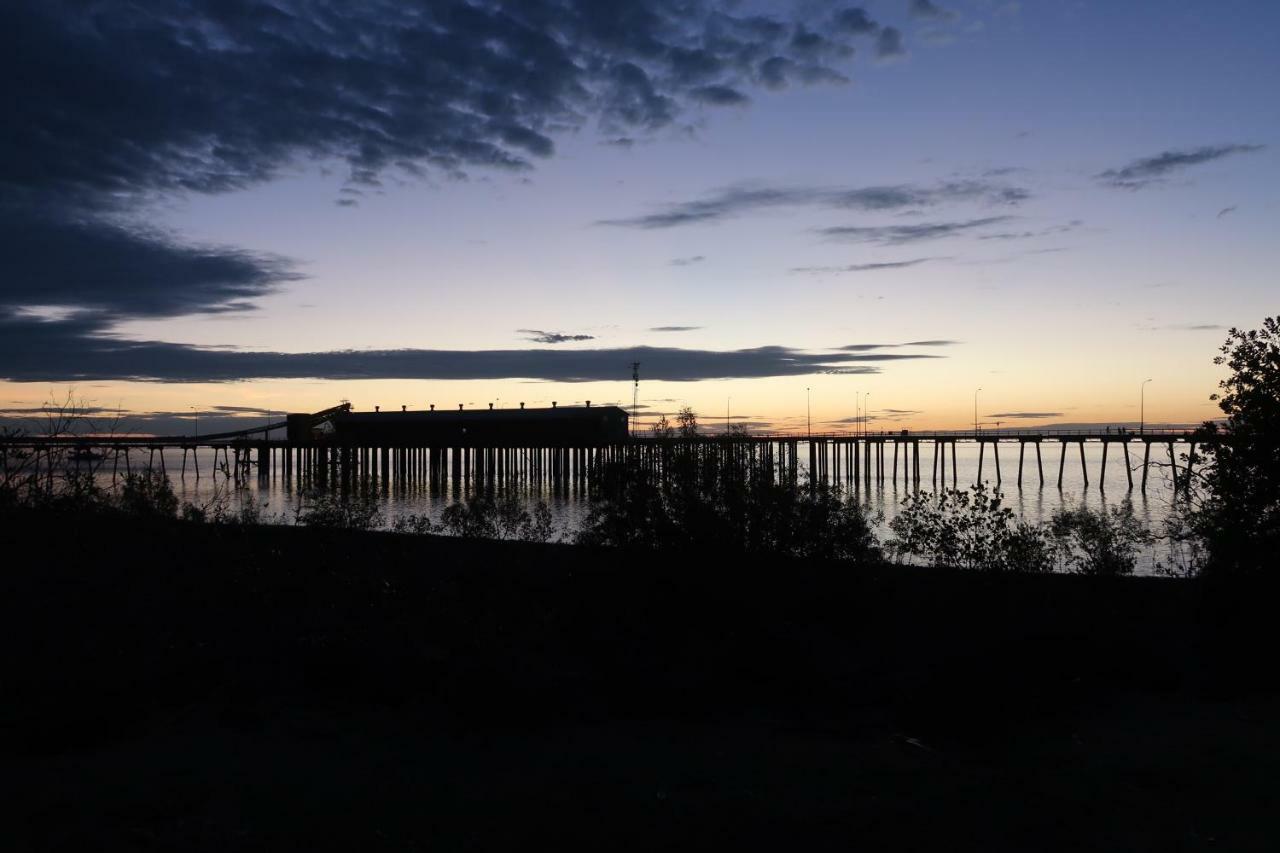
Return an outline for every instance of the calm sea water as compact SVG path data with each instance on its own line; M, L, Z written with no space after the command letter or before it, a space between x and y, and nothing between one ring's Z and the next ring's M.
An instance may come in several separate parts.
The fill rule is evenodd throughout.
M1021 489L1017 485L1018 448L1016 442L1002 446L1000 464L1005 504L1030 522L1046 521L1060 508L1084 506L1099 510L1131 501L1135 515L1155 532L1162 532L1174 500L1165 447L1154 445L1147 489L1141 491L1141 453L1136 444L1131 451L1135 488L1128 487L1123 456L1118 445L1111 446L1105 480L1101 480L1101 444L1085 444L1085 460L1089 481L1085 486L1078 451L1073 444L1068 450L1061 490L1057 485L1060 447L1048 441L1042 447L1045 485L1040 487L1033 448L1029 444ZM182 451L165 453L165 468L180 499L200 506L222 498L233 508L255 502L265 515L293 521L306 501L304 485L297 477L285 478L277 461L271 478L246 477L236 489L220 471L215 476L213 450L200 450L200 477L195 476L196 461L189 456L182 474ZM413 483L383 491L375 491L388 527L395 519L412 514L425 514L435 519L459 496L452 488L433 495L425 483ZM887 526L915 486L891 481L892 449L887 446L885 483L860 484L856 493L871 512L880 517L881 537L888 538ZM554 494L548 484L521 487L520 496L527 501L545 501L551 509L556 523L565 536L575 532L589 508L586 496ZM956 485L963 488L976 483L978 475L978 445L958 443L955 468ZM1149 574L1173 559L1167 544L1158 542L1142 556L1141 571ZM921 478L918 489L935 492L940 485L932 482L932 445L921 445ZM992 489L998 485L993 457L989 446L983 462L982 478ZM145 469L149 457L145 451L133 451L133 470ZM802 479L808 462L808 449L802 441L798 454ZM110 462L100 468L100 479L111 481ZM947 485L951 484L951 459L946 460ZM852 492L852 483L842 477L836 480ZM150 461L159 470L158 456Z

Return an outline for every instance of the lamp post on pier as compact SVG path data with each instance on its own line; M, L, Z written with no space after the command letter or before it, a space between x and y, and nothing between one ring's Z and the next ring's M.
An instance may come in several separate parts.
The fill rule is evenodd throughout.
M1140 383L1140 435L1145 435L1145 385L1153 380L1149 378Z
M982 388L980 387L974 391L974 431L975 439L978 435L979 430L978 409L978 395Z

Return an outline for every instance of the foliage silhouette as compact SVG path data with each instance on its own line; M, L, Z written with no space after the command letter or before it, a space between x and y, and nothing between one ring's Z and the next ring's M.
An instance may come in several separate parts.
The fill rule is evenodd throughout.
M178 514L179 502L168 477L162 473L154 471L145 471L126 474L114 504L123 512L134 517L173 518Z
M1126 500L1118 506L1095 511L1083 506L1075 509L1063 509L1054 514L1048 526L1059 547L1059 556L1069 569L1080 574L1112 576L1133 574L1142 546L1151 544L1155 538L1150 531L1134 514L1131 502Z
M1213 396L1226 418L1223 424L1207 422L1194 435L1206 454L1194 489L1188 489L1191 503L1186 512L1189 529L1204 543L1207 559L1204 572L1224 578L1257 573L1271 569L1280 550L1280 317L1266 318L1260 330L1242 331L1233 327L1214 362L1229 367L1230 375L1219 383L1221 393Z
M890 552L900 557L919 558L939 567L991 572L1050 572L1056 565L1056 546L1046 528L1017 519L1013 511L1003 504L1003 495L980 484L967 490L947 489L936 494L921 492L910 495L903 501L902 510L889 524L896 537L887 544Z
M371 530L380 527L383 520L380 505L376 500L363 495L345 495L315 490L305 496L304 501L297 511L297 523L310 527L358 530Z
M450 535L466 538L504 539L531 542L548 542L554 538L556 532L549 507L543 502L536 503L531 510L526 509L517 494L508 493L496 498L490 492L480 492L473 495L465 502L452 503L443 511L438 531Z
M575 539L580 544L644 549L721 548L740 554L775 555L874 562L882 558L872 525L860 503L829 484L780 481L770 462L753 455L749 444L730 437L715 442L671 441L657 445L652 456L631 452L605 466L593 505ZM696 420L689 409L681 411L679 436L696 436Z

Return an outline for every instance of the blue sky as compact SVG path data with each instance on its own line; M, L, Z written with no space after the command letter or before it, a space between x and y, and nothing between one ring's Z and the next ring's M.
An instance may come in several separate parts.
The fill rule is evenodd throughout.
M672 120L621 125L612 104L586 104L575 120L542 112L531 120L555 149L529 157L530 169L439 166L430 125L409 107L394 129L407 135L413 172L393 163L352 180L357 155L344 142L276 151L276 136L183 126L131 140L128 121L106 129L182 174L174 146L241 145L237 162L270 164L269 174L227 177L229 157L208 167L204 185L131 178L128 207L92 213L166 235L174 244L220 247L288 270L267 285L214 283L215 296L160 307L128 292L134 266L115 276L73 269L89 284L42 291L38 261L9 272L20 285L1 295L22 346L0 347L0 403L27 408L74 385L79 396L139 412L177 412L219 405L306 410L349 397L357 406L631 399L628 364L638 346L688 350L655 357L641 394L655 413L688 404L709 413L731 408L763 428L794 428L808 389L821 423L852 415L856 393L869 392L881 418L911 427L956 427L971 422L973 389L983 387L981 415L1030 413L1025 422L1133 420L1140 380L1150 377L1148 414L1174 422L1208 418L1217 372L1210 362L1228 326L1254 326L1275 309L1277 151L1280 7L1266 2L881 2L861 4L876 29L850 35L822 56L820 82L770 88L755 71L708 95L706 80L672 91ZM339 375L334 360L300 357L348 349L438 352L384 377ZM815 3L750 5L733 13L764 12L795 32L831 33L833 17L855 6ZM68 315L83 318L90 347L44 370L33 359ZM802 369L779 370L746 353L727 361L717 354L766 347L803 352ZM249 357L214 367L205 349L301 355L282 370ZM590 352L591 369L578 375L539 366L546 350ZM77 109L72 69L41 90L63 111ZM19 176L6 179L41 205L67 191ZM945 345L847 350L876 360L823 359L844 347L949 340ZM335 74L302 80L322 111L326 87L343 86L341 62ZM878 39L891 27L900 31L906 54L877 58ZM131 347L135 361L101 354L102 341L161 343L164 347ZM78 38L93 39L53 12L21 4ZM257 30L243 19L220 23L231 42ZM165 266L155 276L181 292L185 268ZM109 104L85 113L84 124L115 125ZM120 292L83 314L91 287ZM227 97L251 99L253 83L234 79ZM516 349L500 368L466 369ZM270 113L245 109L248 120L268 124Z

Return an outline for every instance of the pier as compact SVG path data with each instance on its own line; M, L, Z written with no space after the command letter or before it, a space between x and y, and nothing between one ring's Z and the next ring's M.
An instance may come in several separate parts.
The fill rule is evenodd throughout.
M1107 464L1123 466L1128 488L1146 491L1152 466L1169 466L1175 490L1187 488L1196 460L1198 437L1191 431L1134 431L1018 430L795 434L791 433L702 433L696 436L660 437L628 434L625 413L615 407L555 407L544 409L353 413L347 404L317 413L288 415L287 419L243 430L200 436L9 436L0 438L0 451L7 473L14 459L44 476L74 467L110 474L113 482L134 471L154 471L177 477L285 478L322 487L378 484L384 489L421 485L438 492L534 485L562 494L589 489L605 465L628 458L659 470L679 446L704 454L724 454L778 481L800 482L802 452L813 482L842 483L854 489L881 487L960 487L956 449L963 444L978 445L977 481L1026 488L1062 487L1067 466L1078 466L1083 485L1105 489ZM1101 446L1101 459L1093 478L1086 459L1086 446Z

